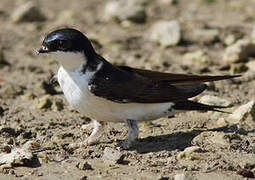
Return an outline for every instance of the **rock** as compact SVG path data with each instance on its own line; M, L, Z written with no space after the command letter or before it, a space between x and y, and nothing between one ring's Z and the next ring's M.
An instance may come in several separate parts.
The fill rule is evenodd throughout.
M27 162L33 163L33 156L34 158L33 151L34 151L40 148L40 145L35 141L28 141L21 147L14 147L11 151L10 153L0 153L0 167L1 169L12 168L14 164L15 165L19 164L20 165L32 165Z
M25 100L34 99L36 97L33 93L29 92L27 93L26 93L20 97L22 98L20 99Z
M106 147L104 151L104 153L102 159L107 162L114 163L114 164L119 163L119 164L122 163L124 156L120 151L112 148Z
M34 108L45 109L50 108L52 104L52 100L51 100L49 95L46 95L38 99L36 99L34 105L31 107Z
M217 106L221 106L228 107L232 105L233 104L229 101L222 98L216 97L218 96L205 95L201 97L199 101L201 103L209 105Z
M205 44L210 44L214 42L219 39L219 30L215 29L197 29L195 30L194 30L190 36L190 40L193 41L200 42L198 43Z
M223 62L227 64L235 63L237 62L244 61L249 57L254 56L255 54L254 47L255 49L255 43L250 40L246 39L243 39L236 42L236 43L226 48L226 49L223 56Z
M248 67L243 63L238 63L236 64L231 64L230 71L231 74L238 74L244 72L248 70Z
M227 126L229 124L225 119L221 117L221 118L218 119L216 123L218 124L216 125L223 126Z
M253 61L248 61L250 62L246 63L246 67L251 71L255 71L255 60L251 60Z
M229 115L228 120L229 122L234 123L239 123L244 121L249 118L250 119L254 121L255 119L255 101L253 100L249 102L248 103L241 106L237 109L231 114Z
M177 45L179 42L181 38L181 27L178 21L172 20L174 21L162 21L164 20L156 22L151 28L150 31L150 37L151 41L156 42L165 47Z
M225 147L228 146L229 146L230 142L225 138L225 135L228 133L220 132L214 132L210 131L207 131L203 132L194 138L193 138L192 142L196 145L212 145L212 144Z
M185 173L181 173L183 174L177 174L174 176L174 180L194 180L195 179L192 175Z
M210 64L213 62L209 59L211 58L203 51L199 50L198 51L187 53L183 56L183 64L188 65L193 65L195 63Z
M246 81L247 82L251 81L255 79L255 70L250 70L246 72L242 75L242 81Z
M13 23L28 22L33 22L38 21L36 22L45 21L46 19L46 18L44 14L43 14L39 8L34 2L30 1L20 6L15 10L14 11L11 16L11 20Z
M54 111L59 111L63 110L64 106L63 101L61 99L58 99L54 100L51 106L51 109Z
M190 158L192 161L192 159L196 159L196 157L192 155L192 153L197 152L201 152L201 148L198 146L190 146L192 147L187 147L184 151L180 152L177 156L177 160L178 158L179 160L183 158Z
M229 45L233 44L236 40L236 37L232 34L228 35L226 38L225 36L224 43L224 44Z
M117 19L119 21L124 21L126 20L131 21L135 23L144 23L146 20L146 14L144 5L138 1L133 0L125 1L120 1L122 0L116 1L117 0L113 1L110 1L110 2L106 4L104 12L105 17L103 17L107 20L113 19Z
M88 162L85 161L77 163L76 167L81 170L93 170L92 166L88 163Z

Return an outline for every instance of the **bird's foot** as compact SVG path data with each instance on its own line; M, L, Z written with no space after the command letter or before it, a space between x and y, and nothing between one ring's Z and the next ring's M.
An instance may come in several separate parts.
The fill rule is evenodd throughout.
M130 119L126 120L126 122L128 129L128 135L126 139L123 143L120 148L125 150L129 149L135 144L136 140L137 136L138 138L139 131L138 124L136 120L128 120Z
M83 127L82 126L82 130L87 130L92 128L93 125L93 130L90 136L86 139L85 140L84 142L77 143L73 143L69 145L69 148L73 150L75 150L82 147L86 147L93 144L97 143L99 140L99 138L103 131L104 124L103 122L99 122L95 120L93 120L93 123L88 124Z
M123 150L128 150L135 144L135 140L131 141L130 142L127 138L120 146L120 149Z

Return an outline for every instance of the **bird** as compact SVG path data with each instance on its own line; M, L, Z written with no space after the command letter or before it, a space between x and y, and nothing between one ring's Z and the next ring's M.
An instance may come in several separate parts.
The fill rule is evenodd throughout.
M96 52L92 45L91 41L81 31L71 28L63 28L51 32L45 37L37 54L51 54L58 62L60 66L56 75L57 80L68 102L74 108L80 113L91 119L93 128L92 132L88 138L76 147L84 147L98 142L105 126L106 122L111 122L115 123L122 122L126 124L128 130L126 138L120 147L124 149L129 149L134 146L139 134L138 122L151 121L166 116L172 116L176 113L184 111L191 111L195 110L202 111L220 111L221 106L212 106L193 101L189 99L203 92L208 86L203 82L215 81L239 77L239 75L202 75L186 74L166 73L143 69L134 68L127 66L120 66L112 64Z

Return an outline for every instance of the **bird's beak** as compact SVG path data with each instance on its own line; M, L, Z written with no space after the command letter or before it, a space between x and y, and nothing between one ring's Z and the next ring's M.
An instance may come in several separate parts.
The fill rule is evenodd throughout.
M42 46L37 52L38 54L42 53L46 53L50 52L48 48L49 47L47 47L43 45Z

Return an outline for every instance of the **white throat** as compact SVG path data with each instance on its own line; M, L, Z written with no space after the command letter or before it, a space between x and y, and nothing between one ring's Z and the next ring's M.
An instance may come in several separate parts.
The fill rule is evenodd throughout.
M83 52L68 52L59 51L51 53L53 56L65 69L69 71L73 71L80 68L83 65L87 63L87 59Z

